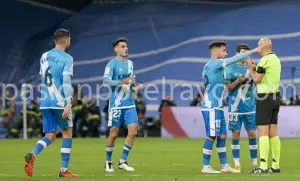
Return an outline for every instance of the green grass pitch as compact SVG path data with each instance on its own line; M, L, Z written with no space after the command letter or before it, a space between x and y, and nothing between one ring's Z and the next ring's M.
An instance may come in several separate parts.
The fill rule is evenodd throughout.
M189 181L196 180L207 181L205 180L232 181L285 181L296 181L300 180L300 154L299 139L282 139L281 167L282 173L278 174L254 175L247 174L251 167L248 145L248 141L244 138L241 142L241 154L242 174L201 175L200 171L202 160L202 149L203 139L168 139L152 138L146 139L142 138L138 138L129 156L128 161L137 171L130 173L124 171L118 170L116 166L121 154L124 138L119 138L116 143L113 158L115 170L115 174L107 174L104 172L105 152L105 139L74 139L70 164L69 168L72 172L81 174L82 177L75 180L92 181L96 180L107 181L151 181L184 180ZM35 175L31 178L26 176L23 170L24 164L24 154L30 151L35 144L37 140L0 140L0 181L20 181L35 180L39 181L56 180L60 180L65 178L58 178L58 174L60 167L60 150L61 140L57 140L50 147L46 149L37 157L35 165ZM219 168L219 163L218 156L214 150L214 152L211 165L215 168ZM230 148L230 140L228 140L227 149L229 164L233 164Z

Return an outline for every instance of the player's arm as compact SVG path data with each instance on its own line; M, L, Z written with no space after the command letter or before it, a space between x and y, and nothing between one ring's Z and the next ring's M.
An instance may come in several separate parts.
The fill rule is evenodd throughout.
M227 66L239 61L241 61L255 53L261 52L261 50L262 46L258 47L254 49L247 52L241 53L229 58L223 59L222 58L220 62L221 62L223 63L218 63L217 68L223 68L221 67L225 68Z
M73 59L71 56L65 63L63 71L63 91L65 98L65 100L67 104L64 109L62 116L65 119L69 119L70 109L72 105L72 98L73 90L72 85L71 76L73 76Z
M67 60L64 66L63 73L63 90L67 104L71 104L72 102L72 85L71 76L73 76L73 58L71 58Z
M249 51L244 53L243 53L235 55L235 56L229 58L223 59L223 67L225 67L232 64L237 62L240 61L241 61L250 56L255 52Z
M103 78L103 84L105 84L111 86L116 86L120 84L131 84L135 83L134 77L128 77L127 79L123 80L114 80L112 79L114 75L114 67L112 62L109 62L106 66Z
M227 83L226 85L228 90L231 91L238 85L246 80L245 76L243 75L242 75L239 77L234 81L230 83Z
M63 90L65 97L65 101L66 99L67 104L71 104L72 102L72 86L71 75L63 75L63 85L64 85Z
M224 70L224 76L225 84L229 92L230 91L231 91L237 86L241 83L245 81L245 79L246 79L244 75L242 75L236 79L234 80L232 77L232 71L233 71L230 67L226 67Z
M255 65L253 61L251 60L249 61L248 62L248 69L251 74L252 78L255 83L260 83L263 78L265 73L266 73L266 61L260 61L257 66L256 71L255 70L254 65Z

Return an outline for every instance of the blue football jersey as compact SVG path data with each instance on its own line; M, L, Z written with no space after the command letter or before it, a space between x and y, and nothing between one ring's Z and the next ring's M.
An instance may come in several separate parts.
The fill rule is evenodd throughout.
M132 93L133 86L128 84L124 84L122 85L112 86L111 89L111 93L110 97L109 104L110 109L123 109L128 108L135 107L135 102ZM116 80L116 81L120 80L124 80L128 78L128 77L135 76L133 68L133 63L132 61L127 59L123 60L120 60L116 58L114 58L108 62L105 68L104 77L102 78L107 79Z
M214 60L209 60L206 64L203 69L202 75L205 89L204 98L202 102L201 107L203 109L208 109L223 108L223 99L225 87L224 83L225 83L224 79L223 74L225 63L222 59L218 59Z
M40 109L63 109L66 104L65 97L63 91L63 75L73 75L73 60L72 56L65 52L61 50L57 49L53 49L43 54L40 60L41 87L41 92Z
M246 79L243 83L236 86L233 90L229 92L228 103L229 108L229 112L242 113L254 113L255 111L255 103L253 91L254 91L254 83L252 79L248 74ZM247 66L243 66L236 63L226 67L224 71L225 71L224 75L226 83L229 83L235 81L239 76L244 75L247 73Z

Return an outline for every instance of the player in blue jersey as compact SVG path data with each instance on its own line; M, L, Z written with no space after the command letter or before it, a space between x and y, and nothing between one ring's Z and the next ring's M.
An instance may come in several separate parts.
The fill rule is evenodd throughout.
M244 123L245 128L248 134L249 142L250 155L252 160L252 166L255 168L257 165L257 153L256 132L255 109L255 102L253 93L254 89L254 83L249 73L248 68L246 64L246 59L235 63L225 68L224 77L227 84L226 85L229 91L228 103L229 121L229 128L232 132L232 146L231 144L232 151L232 155L234 160L235 166L235 170L241 173L240 158L240 135L242 123ZM246 44L239 44L236 48L236 54L244 53L245 52L250 51L250 47Z
M117 55L116 58L109 61L105 68L104 77L104 84L109 85L111 89L111 93L109 103L109 120L108 125L110 128L110 134L107 141L106 148L106 159L105 170L108 172L114 172L112 161L112 155L114 148L114 144L119 132L119 128L122 124L128 128L128 134L126 138L122 154L118 166L120 169L128 171L134 171L134 168L130 167L126 161L135 139L136 135L137 135L138 121L134 98L133 99L132 93L132 89L135 82L135 76L133 68L133 62L127 59L128 54L127 39L125 38L120 38L113 41L113 48Z
M65 52L70 45L70 34L69 30L63 29L58 29L54 34L55 48L43 54L40 60L41 90L40 108L42 112L43 130L45 137L39 140L31 152L25 155L25 167L24 169L28 176L33 176L34 167L34 163L36 156L54 141L56 137L57 125L62 129L62 136L63 138L61 150L61 169L58 177L65 177L69 178L76 177L80 177L80 175L71 173L68 169L69 162L72 145L72 118L71 114L72 96L71 76L73 75L73 58Z
M224 68L229 65L242 60L254 53L261 51L261 46L255 49L244 53L239 54L233 57L225 59L226 54L226 42L214 41L209 44L209 49L211 56L211 58L204 67L202 74L204 82L205 91L204 96L201 107L203 116L204 117L206 133L207 137L204 143L203 148L203 167L200 173L225 173L232 172L236 173L237 171L229 166L227 161L226 150L226 136L227 138L226 123L224 118L223 105L223 98L225 87L224 72ZM216 147L219 157L221 164L221 170L219 171L214 170L210 165L210 161L211 157L213 144L215 140L217 140Z

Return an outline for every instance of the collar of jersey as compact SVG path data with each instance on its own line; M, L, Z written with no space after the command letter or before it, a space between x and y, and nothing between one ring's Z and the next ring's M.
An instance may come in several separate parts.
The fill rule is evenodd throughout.
M125 62L129 59L125 58L124 60L120 60L116 57L115 59L121 62Z
M55 48L53 48L53 50L61 52L66 53L65 51Z

